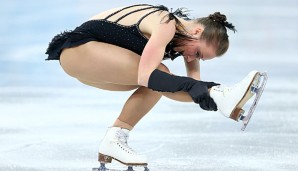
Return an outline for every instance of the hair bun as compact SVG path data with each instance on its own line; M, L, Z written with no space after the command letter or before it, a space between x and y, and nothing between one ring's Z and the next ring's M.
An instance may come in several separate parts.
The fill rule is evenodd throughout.
M209 20L210 19L217 22L223 23L227 20L226 16L222 14L219 12L215 12L214 14L210 14L209 16Z
M235 32L236 32L236 30L234 26L233 27L232 23L227 22L227 17L223 14L222 14L219 12L215 12L214 14L210 14L208 17L209 19L219 23L225 27Z

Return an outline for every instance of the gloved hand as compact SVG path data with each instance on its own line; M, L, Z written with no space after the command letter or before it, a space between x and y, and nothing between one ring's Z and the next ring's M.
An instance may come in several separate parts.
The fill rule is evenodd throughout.
M197 81L191 88L188 92L192 98L195 103L199 104L202 109L209 111L217 111L217 106L213 99L210 96L208 89L214 86L220 85L218 84L213 82L209 82Z
M202 109L210 111L215 111L217 110L217 106L209 94L208 89L219 84L213 82L209 82L199 81L189 77L184 77L172 75L162 71L155 69L151 74L149 78L148 84L148 88L149 88L156 91L165 92L174 92L183 91L189 93L189 94L195 103L199 104Z

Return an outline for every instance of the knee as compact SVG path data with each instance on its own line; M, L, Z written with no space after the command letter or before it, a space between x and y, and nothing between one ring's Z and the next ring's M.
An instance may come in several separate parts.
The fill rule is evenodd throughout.
M160 64L158 67L158 69L167 73L170 73L170 71L168 67L163 64Z

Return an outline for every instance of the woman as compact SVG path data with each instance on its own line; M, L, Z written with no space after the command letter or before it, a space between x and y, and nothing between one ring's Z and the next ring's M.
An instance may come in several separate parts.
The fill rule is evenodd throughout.
M203 18L190 20L181 8L172 13L164 6L155 6L143 4L126 7L108 10L96 15L72 31L62 33L54 37L47 50L48 60L59 60L62 67L66 73L83 83L101 89L115 91L126 91L136 89L124 105L123 109L113 125L107 132L99 147L99 161L104 162L111 162L112 158L117 160L127 165L147 165L146 156L135 153L127 144L128 134L143 116L148 113L159 100L162 95L181 102L195 102L204 110L217 111L217 105L224 101L220 87L217 83L200 81L200 73L199 60L209 60L222 55L228 50L229 44L227 28L235 32L234 26L226 21L226 17L218 12ZM172 75L167 67L160 62L165 59L173 60L179 56L183 56L188 77L183 77ZM237 99L225 115L238 121L240 111L234 110L241 99ZM246 80L252 81L253 72ZM215 103L212 95L220 100Z

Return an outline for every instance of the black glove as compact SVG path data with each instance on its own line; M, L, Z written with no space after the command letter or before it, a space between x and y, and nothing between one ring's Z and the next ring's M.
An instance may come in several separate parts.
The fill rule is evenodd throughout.
M208 90L210 88L214 86L220 85L218 84L213 82L209 82L197 81L196 82L191 88L188 92L192 98L194 102L199 104L202 109L210 111L217 111L217 106L214 101L210 96Z
M149 78L148 87L149 88L156 91L167 92L174 92L183 91L188 92L191 97L195 103L198 103L202 109L210 111L215 111L217 110L217 106L212 99L209 94L208 89L212 87L213 86L220 85L213 82L205 82L196 80L192 78L186 77L175 76L162 71L155 69L151 74Z

